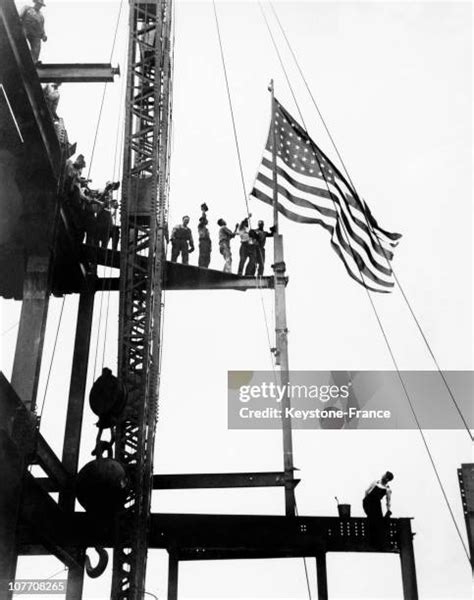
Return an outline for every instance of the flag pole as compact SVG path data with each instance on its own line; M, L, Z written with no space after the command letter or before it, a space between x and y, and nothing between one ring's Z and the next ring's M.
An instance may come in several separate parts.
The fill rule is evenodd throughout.
M277 203L278 199L277 182L277 140L275 122L275 108L274 85L273 78L269 85L269 90L271 93L271 121L272 141L273 185L273 224L276 235L278 232L278 210Z
M283 454L285 489L285 516L295 516L296 508L294 488L295 488L292 441L292 425L289 411L291 407L289 388L289 369L286 308L286 296L285 289L287 281L285 274L286 266L284 261L283 244L283 239L278 230L278 211L277 150L277 140L274 89L273 80L271 80L269 87L272 105L271 116L273 179L273 217L275 230L274 237L274 262L272 266L274 273L275 319L276 349L275 354L276 364L280 366L280 384L285 391L281 404L282 416Z

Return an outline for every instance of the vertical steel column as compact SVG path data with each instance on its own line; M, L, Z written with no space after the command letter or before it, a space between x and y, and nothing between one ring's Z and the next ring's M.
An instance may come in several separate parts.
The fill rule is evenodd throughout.
M49 301L50 256L37 256L33 255L28 257L24 282L23 299L12 374L12 385L18 395L29 410L34 411L35 407L40 373Z
M5 429L0 428L0 474L2 485L2 492L0 496L0 598L11 598L12 594L7 589L8 581L14 580L17 562L17 526L23 482L23 478L26 468L25 458L18 450Z
M174 553L170 551L169 555L168 570L168 589L167 600L178 600L178 576L179 562Z
M95 291L89 290L80 294L75 337L75 342L69 392L69 397L63 446L62 461L64 468L72 477L77 473L77 469L79 456L86 385L94 304ZM72 490L65 490L59 497L60 506L64 509L70 511L74 511L74 495Z
M83 413L89 357L92 324L95 292L91 289L80 293L73 358L65 432L62 457L62 463L68 473L73 477L77 472L81 438ZM85 548L76 552L79 567L69 569L67 580L67 587L66 600L81 600L83 587L85 555ZM73 486L61 492L59 496L59 506L70 513L74 513L75 497Z
M85 550L83 549L78 553L76 553L76 558L78 562L79 566L70 568L68 573L67 584L67 590L65 600L81 600L82 598L84 578Z
M413 544L413 535L411 529L410 519L399 519L399 526L400 557L401 565L402 579L404 598L406 600L418 600L417 580Z
M318 600L328 600L328 587L327 576L326 553L324 552L316 554L317 580L318 596Z
M274 87L272 79L270 86L272 108L271 109L271 122L273 178L273 212L275 233L274 238L274 262L273 266L274 274L275 318L276 348L276 364L280 366L280 384L286 391L281 403L282 416L283 450L285 481L285 515L290 516L295 516L296 511L292 438L292 423L288 412L291 407L289 389L288 331L287 327L286 310L285 273L286 267L284 262L283 245L283 237L279 234L278 223L278 199L277 148L275 121L275 110Z

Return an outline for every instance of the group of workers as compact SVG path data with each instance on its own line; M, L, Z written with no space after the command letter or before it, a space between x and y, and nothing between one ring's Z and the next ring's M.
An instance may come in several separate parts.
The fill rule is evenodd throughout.
M113 192L119 188L119 182L107 182L103 190L94 190L89 187L90 180L83 177L82 172L86 165L84 156L80 153L75 160L67 159L64 183L65 203L76 243L81 244L86 236L86 244L107 248L110 240L112 240L112 248L117 250L119 238L119 227L114 224L114 215L119 203L113 197Z
M269 231L265 231L264 222L260 219L256 229L251 229L248 217L235 226L234 230L229 229L225 220L221 218L216 222L219 227L218 239L219 243L219 251L224 260L223 272L232 273L232 259L231 240L238 235L240 239L239 262L237 274L241 276L251 277L263 275L265 262L265 251L266 239L275 235L273 226ZM189 226L190 217L186 214L182 219L182 224L178 225L173 228L170 240L171 244L171 261L176 263L180 255L183 264L189 264L189 254L195 250L192 232ZM210 263L212 246L208 225L207 213L209 209L205 203L201 205L202 214L197 224L199 248L198 267L208 268Z

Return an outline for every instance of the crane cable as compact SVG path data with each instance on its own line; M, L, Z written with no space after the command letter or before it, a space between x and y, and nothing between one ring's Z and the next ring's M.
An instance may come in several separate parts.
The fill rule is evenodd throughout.
M213 0L213 5L220 50L225 79L227 93L232 122L235 142L237 153L244 196L248 218L250 218L250 214L244 179L241 156L236 127L228 78L223 49L215 0ZM274 363L267 317L264 303L263 294L258 275L256 278L258 291L259 289L267 336L273 373L275 380L277 379L277 375ZM311 589L306 561L306 557L303 557L303 561L309 600L312 600Z
M433 469L452 520L467 558L470 563L471 561L470 556L461 533L439 474L434 460L427 441L419 421L410 396L402 376L396 359L384 327L370 293L368 289L364 286L366 292L384 340L395 368L403 390L424 445L426 451ZM281 65L285 72L286 78L291 87L291 84L284 67L283 61L281 61ZM265 17L265 21L270 33L270 27L267 19ZM273 35L271 35L272 40L276 50L276 45ZM358 266L362 281L364 281L362 273ZM344 233L347 235L344 225L343 227ZM259 3L263 14L261 3ZM350 243L349 246L352 250ZM294 92L292 91L294 97Z
M54 361L58 339L62 320L66 297L67 296L63 296L62 299L60 313L56 330L52 353L49 366L41 407L39 411L39 421L41 424L41 420L45 406L46 402L50 378Z
M384 251L384 255L389 267L392 272L399 289L416 325L430 355L454 405L472 441L474 440L467 422L455 398L453 391L449 385L427 338L402 286L402 285ZM325 130L332 145L339 159L343 169L354 191L357 190L352 180L349 172L344 162L341 154L321 112L312 92L282 24L273 3L270 0L269 4L290 52L294 62L302 79ZM367 219L367 224L374 234L372 226Z
M238 160L240 176L245 204L248 217L250 216L248 201L242 164L240 148L237 133L234 113L230 90L225 59L222 42L218 17L215 0L213 0L213 7L216 25L217 34L219 43L220 53L224 74L225 81L228 100L232 123L234 138Z
M96 125L93 143L89 161L88 179L90 175L95 152L98 135L105 99L108 82L104 82L103 91ZM123 4L123 0L120 0L120 3L116 21L109 62L111 63L112 61L116 43L119 26Z

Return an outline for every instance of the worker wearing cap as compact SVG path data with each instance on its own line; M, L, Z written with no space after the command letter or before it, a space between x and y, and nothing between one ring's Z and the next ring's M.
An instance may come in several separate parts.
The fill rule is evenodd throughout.
M33 6L27 6L23 8L20 14L20 17L25 35L29 43L32 59L36 65L39 61L39 57L41 49L41 42L47 42L44 25L44 17L40 10L45 6L44 0L34 0Z
M174 227L171 236L171 244L172 246L171 261L176 263L180 254L181 254L183 264L187 265L189 261L189 253L194 251L194 243L191 230L188 226L190 219L187 215L182 218L182 224Z

